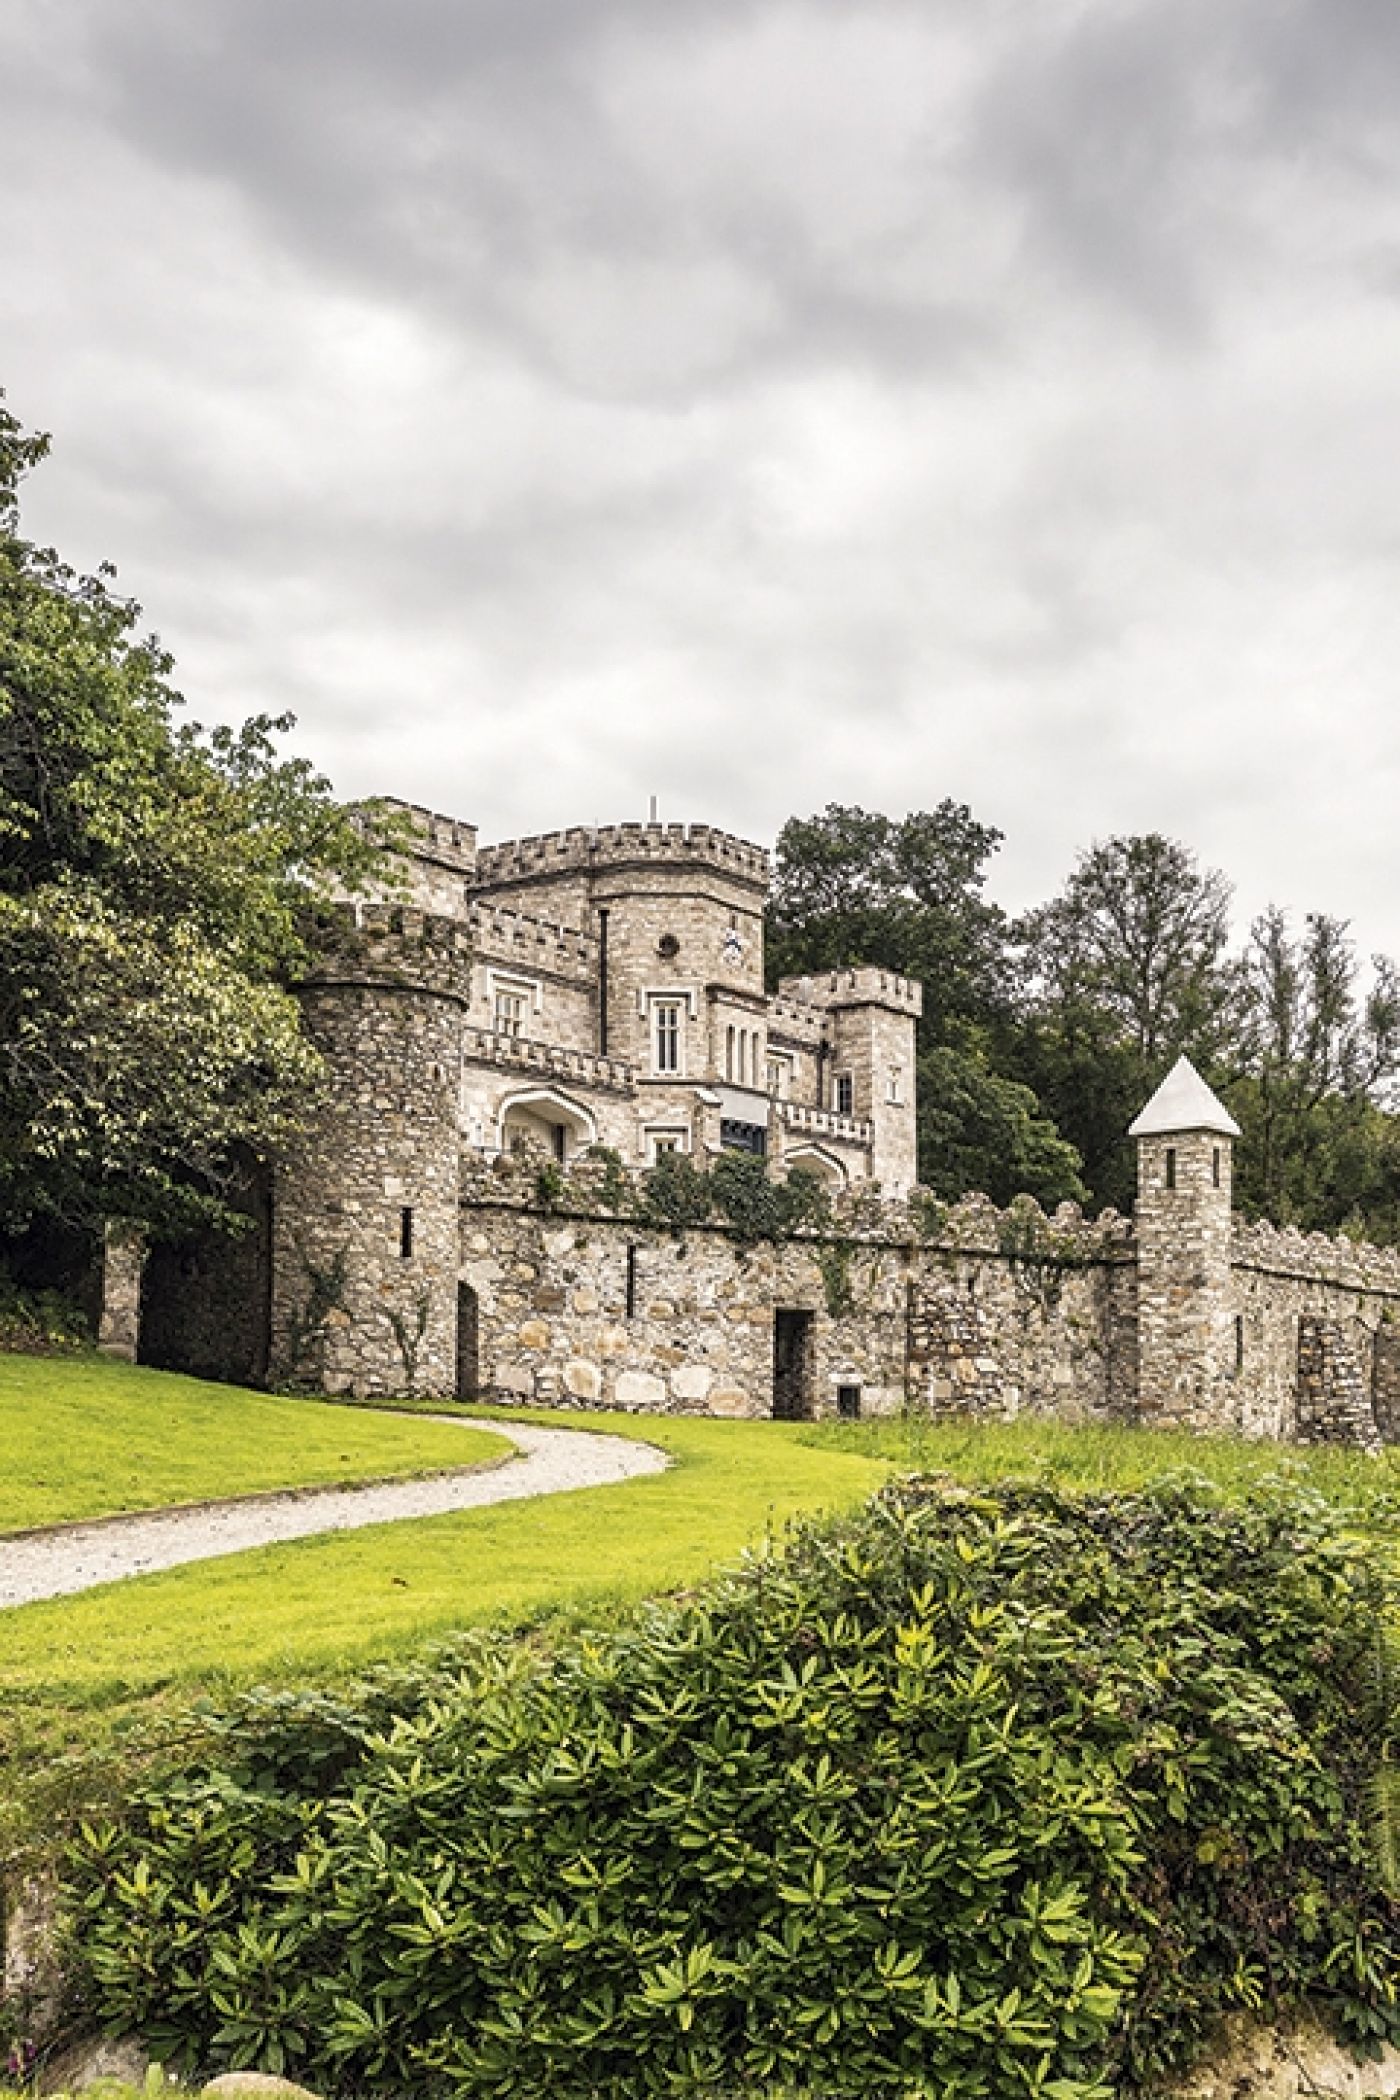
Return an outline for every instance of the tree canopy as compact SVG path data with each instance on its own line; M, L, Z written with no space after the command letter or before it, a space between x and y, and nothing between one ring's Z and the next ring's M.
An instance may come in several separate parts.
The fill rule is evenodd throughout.
M19 484L47 454L47 439L25 433L0 400L0 1224L12 1230L45 1216L89 1226L115 1216L162 1229L221 1215L240 1161L274 1152L293 1135L320 1070L289 987L303 958L300 908L329 882L355 882L374 859L363 833L305 761L280 757L274 739L289 723L259 716L235 731L180 724L170 656L140 625L140 607L114 592L112 570L84 577L20 532Z
M1286 911L1271 906L1240 947L1232 947L1229 880L1161 833L1107 837L1081 853L1061 892L1014 924L985 893L987 869L1002 835L948 800L899 820L840 804L785 825L778 841L769 955L781 975L869 961L919 978L927 995L918 1041L920 1178L943 1197L981 1188L1002 1203L1024 1189L1048 1204L1068 1195L1131 1208L1137 1172L1127 1126L1182 1051L1225 1097L1243 1127L1235 1189L1244 1209L1310 1228L1357 1230L1400 1241L1400 1123L1390 1109L1400 1065L1400 970L1381 956L1364 972L1342 921L1312 913L1296 933Z
M1025 1190L1049 1204L1086 1195L1077 1153L1045 1116L1033 1090L1002 1068L1001 1046L1013 1015L1014 965L1006 916L984 893L988 865L1002 833L979 822L965 805L945 799L931 811L914 812L899 820L834 803L820 815L785 823L778 839L768 934L769 967L775 977L825 970L850 961L881 965L921 982L925 1009L918 1030L919 1171L923 1181L944 1198L980 1188L1002 1203Z

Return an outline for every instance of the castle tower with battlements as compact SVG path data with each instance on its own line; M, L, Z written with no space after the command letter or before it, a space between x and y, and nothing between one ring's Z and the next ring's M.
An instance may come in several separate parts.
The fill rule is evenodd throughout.
M454 1389L460 1254L460 1077L464 1021L471 984L471 944L461 919L402 905L337 906L324 923L317 966L301 991L308 1032L325 1060L327 1082L304 1142L279 1168L272 1189L271 1382L335 1392L445 1392Z
M415 841L404 872L415 903L460 917L473 954L462 1050L461 1131L464 1148L477 1159L534 1150L562 1165L600 1146L637 1168L675 1151L703 1164L725 1149L763 1154L776 1172L812 1172L834 1189L873 1180L898 1197L915 1181L914 1034L921 989L887 972L860 968L783 985L775 999L764 990L763 922L770 866L764 849L707 825L639 824L569 829L478 848L472 828L425 810L398 805Z

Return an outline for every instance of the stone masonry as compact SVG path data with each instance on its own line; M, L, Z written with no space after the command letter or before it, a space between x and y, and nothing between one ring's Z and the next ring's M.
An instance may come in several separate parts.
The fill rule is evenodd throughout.
M920 987L861 965L763 990L762 923L768 856L708 826L582 828L481 849L470 826L413 809L404 877L379 900L329 910L302 999L328 1075L305 1142L249 1210L263 1236L224 1262L209 1247L150 1266L141 1313L142 1249L116 1226L108 1235L103 1347L211 1371L211 1333L225 1330L227 1376L266 1363L271 1384L369 1396L452 1394L559 1406L759 1417L910 1413L1000 1420L1025 1413L1380 1447L1400 1426L1400 1254L1243 1223L1231 1216L1233 1120L1183 1059L1135 1122L1140 1182L1134 1219L966 1199L949 1212L915 1186L915 1031ZM822 1193L807 1225L774 1242L710 1217L677 1231L649 1200L649 1179L669 1154L703 1171L733 1151L760 1157L770 1178L810 1174Z

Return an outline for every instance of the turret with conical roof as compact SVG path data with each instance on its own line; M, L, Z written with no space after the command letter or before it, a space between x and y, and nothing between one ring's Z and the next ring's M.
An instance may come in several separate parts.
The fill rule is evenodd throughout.
M1194 1428L1219 1427L1232 1411L1222 1404L1222 1388L1231 1375L1233 1312L1230 1254L1231 1234L1232 1146L1240 1128L1188 1059L1182 1055L1129 1129L1139 1148L1137 1194L1139 1407L1144 1422Z

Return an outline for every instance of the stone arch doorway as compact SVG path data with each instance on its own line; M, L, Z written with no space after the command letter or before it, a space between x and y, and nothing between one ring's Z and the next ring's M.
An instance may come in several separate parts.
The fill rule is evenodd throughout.
M455 1396L460 1401L480 1398L480 1312L478 1294L467 1282L459 1282L457 1297L456 1361Z
M597 1141L596 1120L585 1107L554 1087L525 1089L507 1097L500 1106L498 1118L498 1141L503 1153L540 1151L562 1163Z
M817 1146L808 1146L787 1152L786 1162L789 1175L806 1174L819 1181L829 1194L834 1194L848 1186L848 1175L845 1165L837 1156Z

